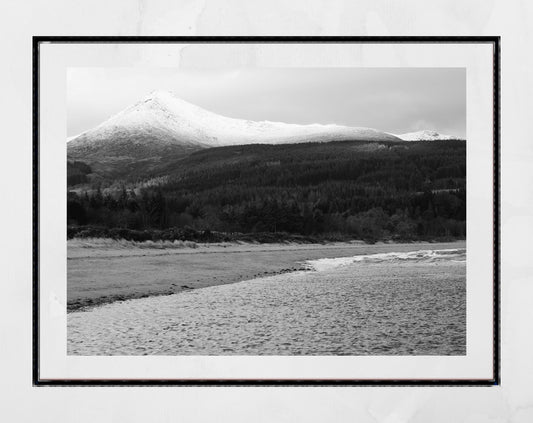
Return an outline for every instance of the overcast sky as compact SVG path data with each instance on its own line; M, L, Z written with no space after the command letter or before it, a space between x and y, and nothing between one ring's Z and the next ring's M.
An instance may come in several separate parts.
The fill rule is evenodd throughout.
M67 133L70 137L92 128L116 113L140 100L154 90L166 90L174 92L178 97L224 116L253 120L265 120L304 124L315 123L369 127L397 134L425 129L466 138L466 72L464 68L250 68L187 71L169 68L69 68L67 75Z

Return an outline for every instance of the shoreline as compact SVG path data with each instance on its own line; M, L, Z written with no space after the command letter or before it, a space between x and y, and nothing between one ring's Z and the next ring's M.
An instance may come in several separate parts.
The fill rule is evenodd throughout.
M436 242L385 243L367 244L361 241L308 244L291 243L271 244L233 243L199 244L187 246L160 245L150 244L146 245L109 240L74 240L67 241L67 312L83 311L114 302L163 295L170 295L185 291L298 271L310 270L302 265L308 260L354 256L390 252L403 252L427 249L465 248L467 241Z

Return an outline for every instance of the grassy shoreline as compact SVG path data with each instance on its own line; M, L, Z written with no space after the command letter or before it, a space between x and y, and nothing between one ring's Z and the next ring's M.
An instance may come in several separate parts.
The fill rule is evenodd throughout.
M91 226L67 226L67 239L86 238L104 238L139 242L150 241L175 241L209 243L232 242L262 243L267 244L288 242L318 244L332 242L348 242L353 241L353 236L349 234L336 232L308 235L284 232L253 232L249 233L233 232L220 232L208 230L197 230L187 227L183 228L151 229L138 230L118 227L114 228ZM396 242L400 243L415 242L448 242L462 240L462 238L447 236L437 237L433 236L423 237L413 235L400 236L391 234L377 238L367 238L360 241L370 244L377 242Z
M124 243L117 240L104 243L93 240L72 239L67 242L67 308L69 312L78 311L113 302L159 295L168 295L193 289L236 282L306 269L303 263L308 260L390 252L414 251L424 249L464 248L465 241L433 243L424 242L404 243L386 243L366 244L360 241L313 244L305 243L211 243L197 244L193 247L170 244L168 249L141 243Z

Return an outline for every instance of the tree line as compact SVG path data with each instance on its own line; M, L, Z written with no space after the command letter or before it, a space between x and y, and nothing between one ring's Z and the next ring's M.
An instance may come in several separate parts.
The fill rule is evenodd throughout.
M192 230L228 233L281 233L307 235L325 238L364 239L370 241L385 239L408 240L442 238L464 238L466 234L466 158L465 143L461 141L446 142L386 143L337 142L324 144L301 144L280 146L260 145L215 148L195 153L175 166L171 164L160 171L169 177L155 186L147 186L140 181L115 181L107 187L89 186L68 193L68 223L71 228L101 227L148 231L166 230L172 228L188 228Z

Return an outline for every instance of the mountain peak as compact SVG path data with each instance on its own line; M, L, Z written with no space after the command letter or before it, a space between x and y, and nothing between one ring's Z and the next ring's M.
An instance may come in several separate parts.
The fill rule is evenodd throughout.
M405 141L425 141L442 140L446 140L461 139L458 137L449 135L441 134L434 130L425 129L427 130L423 130L397 135L399 138Z
M84 133L69 142L70 147L82 142L86 145L94 141L101 143L112 143L120 140L123 144L129 139L135 140L139 143L148 142L152 143L209 147L249 144L279 144L309 142L320 142L350 140L375 141L398 141L397 136L369 128L316 124L306 125L264 121L254 121L230 118L214 113L181 99L171 92L162 90L155 90L138 102L110 118L95 128Z
M165 103L168 102L175 102L179 103L186 104L193 106L193 105L178 97L170 91L160 90L154 90L147 95L141 102L146 102L151 100Z
M182 99L177 96L172 92L163 90L155 90L134 106L150 109L153 112L159 112L165 114L167 118L171 117L192 123L193 121L201 118L205 119L209 117L212 118L217 115Z
M169 91L163 90L157 89L159 90L154 90L149 93L144 99L145 100L156 99L160 97L164 97L173 96L173 94Z

